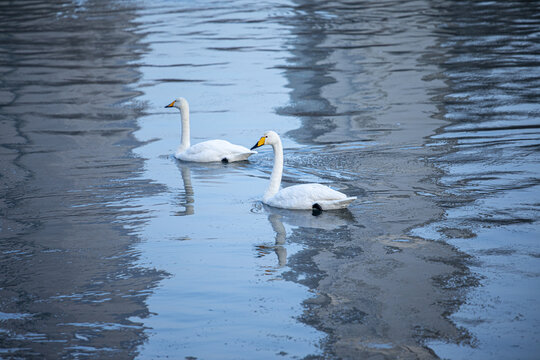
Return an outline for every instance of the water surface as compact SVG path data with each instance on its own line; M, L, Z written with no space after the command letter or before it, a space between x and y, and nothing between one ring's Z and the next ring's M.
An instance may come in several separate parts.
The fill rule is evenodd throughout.
M30 2L1 5L1 195L2 278L0 288L0 337L2 356L33 358L196 358L201 359L356 358L534 358L538 351L538 221L539 71L538 6L531 2L386 2L344 1L317 2L285 1L271 2L214 2L136 1ZM272 151L264 147L247 162L228 164L194 164L178 162L171 156L180 142L179 111L162 108L179 95L190 100L192 143L219 137L249 147L270 128L282 134L286 159L283 185L318 181L360 198L347 209L314 217L310 213L275 209L260 204L272 166Z
M130 201L160 191L160 186L137 176L143 169L143 161L134 157L132 150L139 145L132 135L140 109L121 105L141 94L134 86L141 74L131 64L145 48L133 31L135 12L129 5L116 3L24 2L2 3L1 7L1 132L1 254L1 340L2 356L23 358L134 357L138 347L148 338L143 323L130 320L132 316L147 316L149 309L144 301L165 275L166 270L136 266L139 254L134 245L141 240L129 234L122 225L134 225L147 214L147 209L131 205Z

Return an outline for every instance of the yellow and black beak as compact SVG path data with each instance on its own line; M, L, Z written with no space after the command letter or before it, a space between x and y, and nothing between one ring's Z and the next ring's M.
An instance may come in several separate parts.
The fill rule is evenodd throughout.
M173 107L176 101L176 100L172 102L168 105L166 106L164 107L167 108Z
M262 146L265 145L265 141L266 137L264 136L259 139L259 141L249 150L253 150L254 149Z

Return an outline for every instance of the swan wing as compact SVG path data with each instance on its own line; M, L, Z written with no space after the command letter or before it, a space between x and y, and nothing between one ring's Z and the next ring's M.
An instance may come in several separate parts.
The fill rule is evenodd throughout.
M226 161L231 162L245 160L250 156L256 152L242 146L233 144L227 141L217 139L202 142L194 145L182 152L177 152L174 156L180 160L198 162L217 162L226 160Z
M357 197L350 197L338 191L332 189L327 186L320 184L302 184L288 187L281 190L273 196L265 200L264 202L272 206L290 209L312 209L314 204L319 204L323 210L339 209L347 206Z

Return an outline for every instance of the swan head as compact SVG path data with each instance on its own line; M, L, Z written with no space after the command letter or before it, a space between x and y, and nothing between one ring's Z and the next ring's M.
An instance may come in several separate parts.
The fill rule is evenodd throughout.
M178 97L177 99L173 101L169 104L164 107L166 108L175 107L179 109L185 108L183 109L188 109L188 103L186 99L182 97Z
M252 150L256 148L260 147L264 145L272 145L276 144L280 142L280 138L279 136L276 132L272 131L268 131L264 133L264 134L258 141L251 149Z

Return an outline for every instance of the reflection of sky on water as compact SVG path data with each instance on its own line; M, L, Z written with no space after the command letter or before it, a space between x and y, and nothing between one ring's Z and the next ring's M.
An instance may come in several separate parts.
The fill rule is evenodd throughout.
M441 59L441 73L446 79L445 86L440 89L441 106L439 115L449 122L430 138L452 145L450 150L433 159L433 163L441 170L440 184L445 196L440 199L446 209L444 218L414 230L417 235L448 242L475 258L469 269L479 275L480 286L472 289L467 295L467 301L449 318L458 325L466 327L473 337L474 347L466 348L436 340L430 344L440 356L458 359L485 358L533 358L537 356L540 321L537 303L540 293L540 272L538 235L540 235L538 202L540 165L537 151L540 135L540 111L537 74L540 67L538 52L537 29L540 24L533 14L538 13L538 4L527 2L476 3L472 2L465 13L461 8L441 4L437 5L448 17L439 34L439 45L443 52ZM478 22L479 17L491 19L485 22Z
M252 210L262 196L267 185L267 177L254 176L253 169L258 167L264 172L267 165L265 157L254 158L248 162L225 164L197 164L180 162L170 157L180 142L180 114L163 112L162 106L177 96L185 96L190 103L192 144L214 138L222 138L249 148L269 126L283 132L294 127L294 121L276 116L272 108L286 100L286 92L283 88L284 80L272 66L281 56L280 28L270 23L262 27L233 19L247 15L233 6L222 7L216 3L175 4L176 9L189 12L190 17L177 22L178 12L153 9L142 12L142 22L157 20L146 39L153 49L144 60L142 83L145 87L145 95L137 100L149 103L147 115L140 120L141 130L136 133L138 138L148 142L137 150L137 154L146 159L145 176L166 187L166 192L145 199L141 205L150 210L153 218L136 232L145 240L138 248L144 255L141 264L166 269L170 275L147 303L155 315L141 321L153 331L148 343L141 347L141 357L177 354L211 359L219 352L219 358L273 357L282 350L290 357L318 353L317 344L321 335L314 329L295 320L302 311L302 299L309 295L305 287L291 282L270 280L264 271L269 266L275 269L278 259L257 256L255 246L262 244L274 245L275 235L266 213ZM249 4L253 16L258 18L270 9L261 4ZM301 249L297 246L284 244L282 249L291 254ZM236 48L244 46L250 49L249 57ZM162 81L165 77L174 81Z
M426 357L429 352L419 344L425 339L442 338L451 343L468 343L470 335L447 320L442 314L454 312L464 300L462 291L477 284L466 265L466 258L445 243L432 243L406 234L411 227L436 219L445 211L436 204L442 194L437 184L426 180L437 176L424 161L445 150L446 138L425 148L423 140L445 122L436 115L437 104L427 100L443 82L430 76L438 71L436 42L434 18L425 12L414 11L414 5L396 4L387 11L377 7L363 9L362 22L355 18L355 12L318 4L300 4L292 6L277 23L294 35L281 37L276 48L264 42L282 31L279 26L263 38L258 31L248 25L250 36L227 43L245 24L217 11L222 45L206 44L217 36L204 22L190 21L191 26L205 30L196 36L199 43L186 41L185 60L170 68L177 78L190 81L161 83L151 68L148 74L148 103L154 103L167 87L168 97L172 88L187 87L192 99L194 141L224 136L230 141L249 146L270 123L283 134L297 126L283 121L298 118L302 127L288 133L297 141L315 146L299 146L285 137L285 185L297 182L320 181L329 184L338 183L362 198L347 218L330 220L326 229L322 218L298 217L247 205L258 200L266 187L271 164L271 155L263 150L244 167L228 167L218 174L190 167L194 192L193 215L176 220L174 227L168 220L158 219L147 230L171 239L180 232L195 256L198 240L226 249L241 237L250 239L251 260L243 250L235 254L241 266L258 260L257 273L273 280L284 279L307 286L316 294L315 299L305 296L303 322L332 335L327 341L325 351L345 356L353 348L361 354L396 354L406 348ZM168 130L179 122L179 117L155 113L142 118L142 139L161 138L143 149L143 156L151 159L152 146L172 153L177 145L179 134ZM166 185L166 160L161 163L151 160L147 164L150 176ZM170 39L186 30L163 29L154 35L157 49L170 45ZM248 84L254 101L246 104L239 98L227 98L227 92L245 94L244 84ZM186 198L178 184L168 188L179 192L178 205ZM152 205L161 215L173 212L162 205ZM250 47L250 57L240 59L243 46ZM282 92L283 76L290 91L289 98ZM486 173L494 170L489 164L479 163ZM278 117L266 105L277 104ZM216 125L215 118L230 126L225 129ZM358 347L353 344L356 337L366 338ZM219 268L225 259L211 257ZM416 299L417 291L426 294L424 299ZM215 93L208 85L222 85ZM259 57L263 48L268 58ZM247 219L244 213L248 208L252 210ZM400 11L405 15L401 17L393 16ZM462 287L450 285L462 281ZM250 42L258 37L257 46Z
M159 204L159 198L152 205L158 212L154 221L149 222L140 236L149 239L138 247L144 255L142 264L166 269L170 275L147 303L155 315L141 321L153 329L152 336L147 344L141 348L141 356L165 355L174 352L201 357L214 357L216 348L220 348L220 357L233 359L255 353L262 357L271 356L283 349L292 354L316 353L317 332L297 322L294 317L302 312L301 303L307 294L305 288L295 283L280 281L269 283L266 274L267 261L254 256L253 244L274 243L273 226L265 213L251 211L253 200L247 201L238 194L242 193L248 198L256 199L261 195L255 191L246 191L254 180L243 173L245 165L240 164L238 170L229 165L216 164L216 169L208 168L195 164L171 165L179 172L178 176L186 183L186 169L190 169L193 192L192 212L181 217L175 210L181 205L184 197L179 185L173 190L181 200L176 204ZM283 248L293 253L300 249L283 244ZM223 189L231 189L228 197L223 195ZM295 338L294 346L289 343L289 337ZM276 266L276 259L271 259L272 267Z
M146 335L141 323L129 320L132 315L144 317L149 312L144 300L165 274L158 270L135 266L140 254L133 245L139 240L125 231L121 226L134 227L148 215L145 209L130 207L130 201L161 190L146 179L137 179L143 165L143 160L132 158L131 150L139 144L131 137L140 108L126 108L120 105L140 94L133 85L141 74L131 64L139 60L138 53L145 51L139 37L130 32L136 15L132 7L113 2L89 3L82 8L70 2L57 1L0 3L0 63L2 83L0 91L0 228L0 299L2 313L7 314L0 322L1 357L18 358L106 357L113 353L125 358L134 357L136 348L145 341Z

